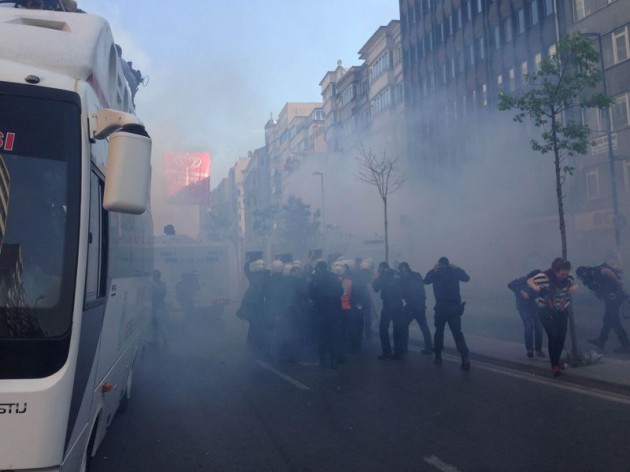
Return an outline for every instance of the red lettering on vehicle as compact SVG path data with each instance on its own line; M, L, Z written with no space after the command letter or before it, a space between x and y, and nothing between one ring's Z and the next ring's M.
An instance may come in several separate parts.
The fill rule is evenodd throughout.
M7 151L12 151L14 146L15 138L15 133L10 132L4 133L0 132L0 150L3 149Z
M5 149L8 151L12 151L13 149L15 138L15 133L9 132L6 135L5 145Z

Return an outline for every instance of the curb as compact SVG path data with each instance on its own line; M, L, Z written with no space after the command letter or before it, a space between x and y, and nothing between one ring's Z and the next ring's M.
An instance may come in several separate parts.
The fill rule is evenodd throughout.
M472 362L472 366L474 371L474 361L486 362L485 363L526 373L539 377L544 377L556 381L583 387L602 390L624 396L630 397L630 385L621 384L616 382L598 379L594 379L580 375L579 371L580 367L567 367L559 378L554 379L551 374L551 368L548 364L544 367L532 364L527 364L513 360L498 357L485 354L478 354L471 351L469 355ZM444 352L451 355L459 357L460 355L456 349L448 347L444 347ZM415 339L409 338L409 344L416 347L420 346L424 347L424 343Z

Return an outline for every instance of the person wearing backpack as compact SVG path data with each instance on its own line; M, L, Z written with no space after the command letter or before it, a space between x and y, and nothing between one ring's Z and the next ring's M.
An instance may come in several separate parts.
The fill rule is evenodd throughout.
M595 267L582 266L577 269L576 273L578 277L584 284L588 288L594 293L596 297L604 301L605 309L602 327L598 338L590 339L587 341L600 349L604 349L610 331L613 330L619 339L621 346L613 351L617 353L630 353L630 341L620 319L620 309L627 296L623 288L623 282L621 278L621 273L611 265L605 263Z
M536 314L537 309L535 301L536 293L528 286L527 281L528 280L541 272L540 270L533 270L524 277L520 277L512 281L508 284L508 288L514 293L516 300L516 308L522 320L524 328L524 340L528 358L534 358L534 351L537 356L543 358L546 354L542 351L543 335L543 330L542 325Z

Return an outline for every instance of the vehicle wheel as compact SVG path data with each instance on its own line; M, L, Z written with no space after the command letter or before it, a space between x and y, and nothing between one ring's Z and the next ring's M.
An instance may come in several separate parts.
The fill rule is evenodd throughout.
M125 390L119 404L118 412L123 413L127 410L131 397L132 386L133 378L133 366L129 372L126 383Z

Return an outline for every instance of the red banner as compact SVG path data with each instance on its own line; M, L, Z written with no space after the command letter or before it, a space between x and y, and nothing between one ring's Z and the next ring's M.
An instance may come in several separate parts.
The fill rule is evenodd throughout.
M208 203L209 199L210 176L211 172L211 157L210 153L189 153L167 152L164 155L164 171L166 183L167 196L170 204L181 205L203 205Z

